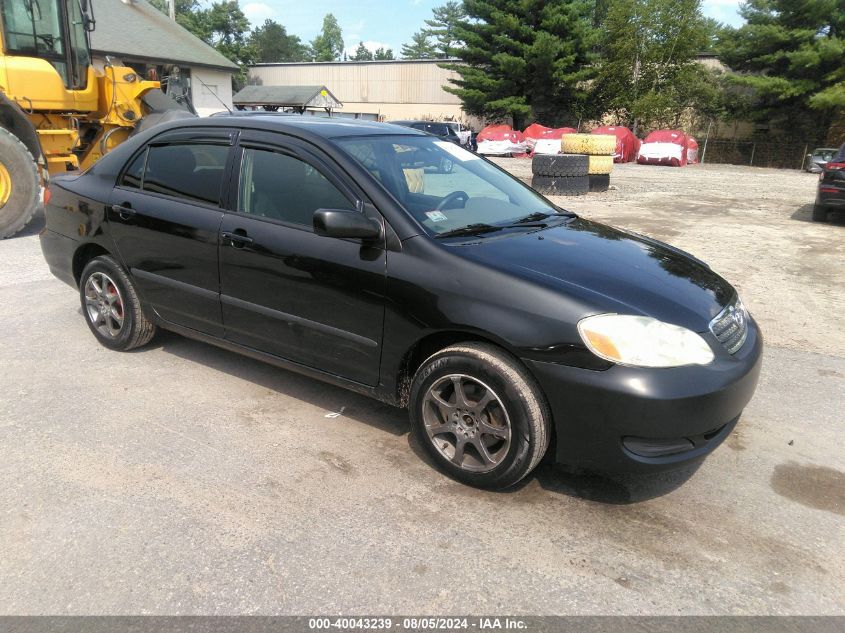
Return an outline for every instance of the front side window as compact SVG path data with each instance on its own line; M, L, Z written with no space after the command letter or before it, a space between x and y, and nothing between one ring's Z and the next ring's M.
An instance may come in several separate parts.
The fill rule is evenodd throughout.
M289 223L312 226L314 212L321 208L340 209L351 209L355 206L319 171L311 165L293 156L268 150L244 148L242 160L237 211Z
M11 52L24 53L47 58L55 56L64 57L65 49L59 0L19 0L2 2L2 9L6 49Z
M541 196L490 163L450 142L430 137L414 136L388 136L340 138L336 141L347 153L357 160L402 204L406 211L435 236L472 225L504 226L537 213L552 215L559 211Z
M149 146L143 181L143 190L211 204L218 204L226 161L230 149L229 146L198 143Z

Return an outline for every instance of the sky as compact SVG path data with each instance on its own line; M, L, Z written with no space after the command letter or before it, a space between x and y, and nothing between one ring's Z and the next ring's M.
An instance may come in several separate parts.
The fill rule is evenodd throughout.
M241 8L254 26L260 25L268 18L275 20L286 27L288 33L297 35L305 41L311 41L320 31L325 14L332 12L338 20L343 33L347 52L352 53L361 40L370 51L380 47L392 48L397 56L403 43L409 42L412 34L422 28L424 20L430 17L432 8L444 4L444 0L240 0ZM731 25L738 25L743 21L736 11L742 0L703 0L703 14Z

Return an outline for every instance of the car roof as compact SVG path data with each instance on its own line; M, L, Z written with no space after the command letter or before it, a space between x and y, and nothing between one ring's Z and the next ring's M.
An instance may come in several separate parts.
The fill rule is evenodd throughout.
M182 119L173 123L156 126L155 130L196 127L220 127L260 129L283 132L314 140L358 136L397 135L426 135L422 132L395 124L334 117L325 117L306 115L271 113L253 113L247 117L241 114L230 114L192 119Z

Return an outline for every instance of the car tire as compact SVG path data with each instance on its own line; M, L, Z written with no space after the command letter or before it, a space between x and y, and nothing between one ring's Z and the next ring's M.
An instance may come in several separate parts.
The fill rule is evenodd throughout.
M820 204L814 204L812 212L812 220L816 222L826 222L827 218L828 209Z
M559 154L555 155L539 154L535 154L532 160L532 174L537 175L551 177L580 176L588 174L589 162L589 156L580 154Z
M155 325L144 315L135 286L122 267L112 257L103 255L92 259L85 267L80 277L80 298L84 317L95 338L107 348L119 351L127 351L144 345L152 339L156 331Z
M35 160L25 145L14 135L4 128L0 128L0 239L10 237L22 230L32 219L38 207L41 189Z
M568 196L582 195L588 193L589 189L589 175L583 175L581 176L564 176L560 177L534 176L532 179L532 187L537 191L545 195Z
M440 166L440 172L446 174L451 174L453 170L454 166L454 161L448 158L442 158Z
M519 361L503 350L491 344L469 342L452 345L438 352L423 362L412 381L409 402L412 430L417 440L440 468L456 480L475 487L501 489L514 485L531 472L542 459L548 447L551 433L551 416L548 405L537 383ZM461 399L456 385L460 385Z
M610 174L597 174L589 176L589 192L605 192L609 189L610 179Z

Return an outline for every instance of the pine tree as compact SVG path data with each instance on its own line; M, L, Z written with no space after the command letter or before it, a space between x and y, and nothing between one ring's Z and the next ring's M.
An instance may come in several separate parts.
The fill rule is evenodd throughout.
M513 117L515 126L520 127L531 118L540 120L547 125L569 123L578 118L586 97L586 82L592 75L593 51L598 39L596 30L592 23L594 2L590 0L560 0L556 2L541 0L465 0L464 5L468 19L459 22L454 35L463 45L454 47L454 53L464 63L443 65L459 75L446 90L458 96L469 114L494 118Z
M348 57L349 61L372 61L374 57L373 53L365 46L362 40L356 49L355 53Z
M373 60L391 60L395 59L394 57L393 50L390 48L378 47L373 55Z
M414 34L410 43L403 45L401 52L402 57L406 59L430 59L436 57L437 52L424 31L421 31Z
M459 23L466 18L466 12L462 3L454 0L450 0L445 5L432 9L433 17L424 22L429 27L421 32L427 37L434 38L436 57L445 58L452 56L453 50L459 43L458 33Z
M745 107L743 114L755 120L767 122L773 130L781 129L812 138L823 138L837 113L845 109L845 0L748 0L739 10L747 24L737 29L727 29L719 39L718 50L721 58L736 74L729 76L730 83L748 96L743 100Z
M312 41L311 46L314 56L314 61L334 61L339 60L343 51L344 43L341 29L334 15L330 13L324 17L321 33Z

